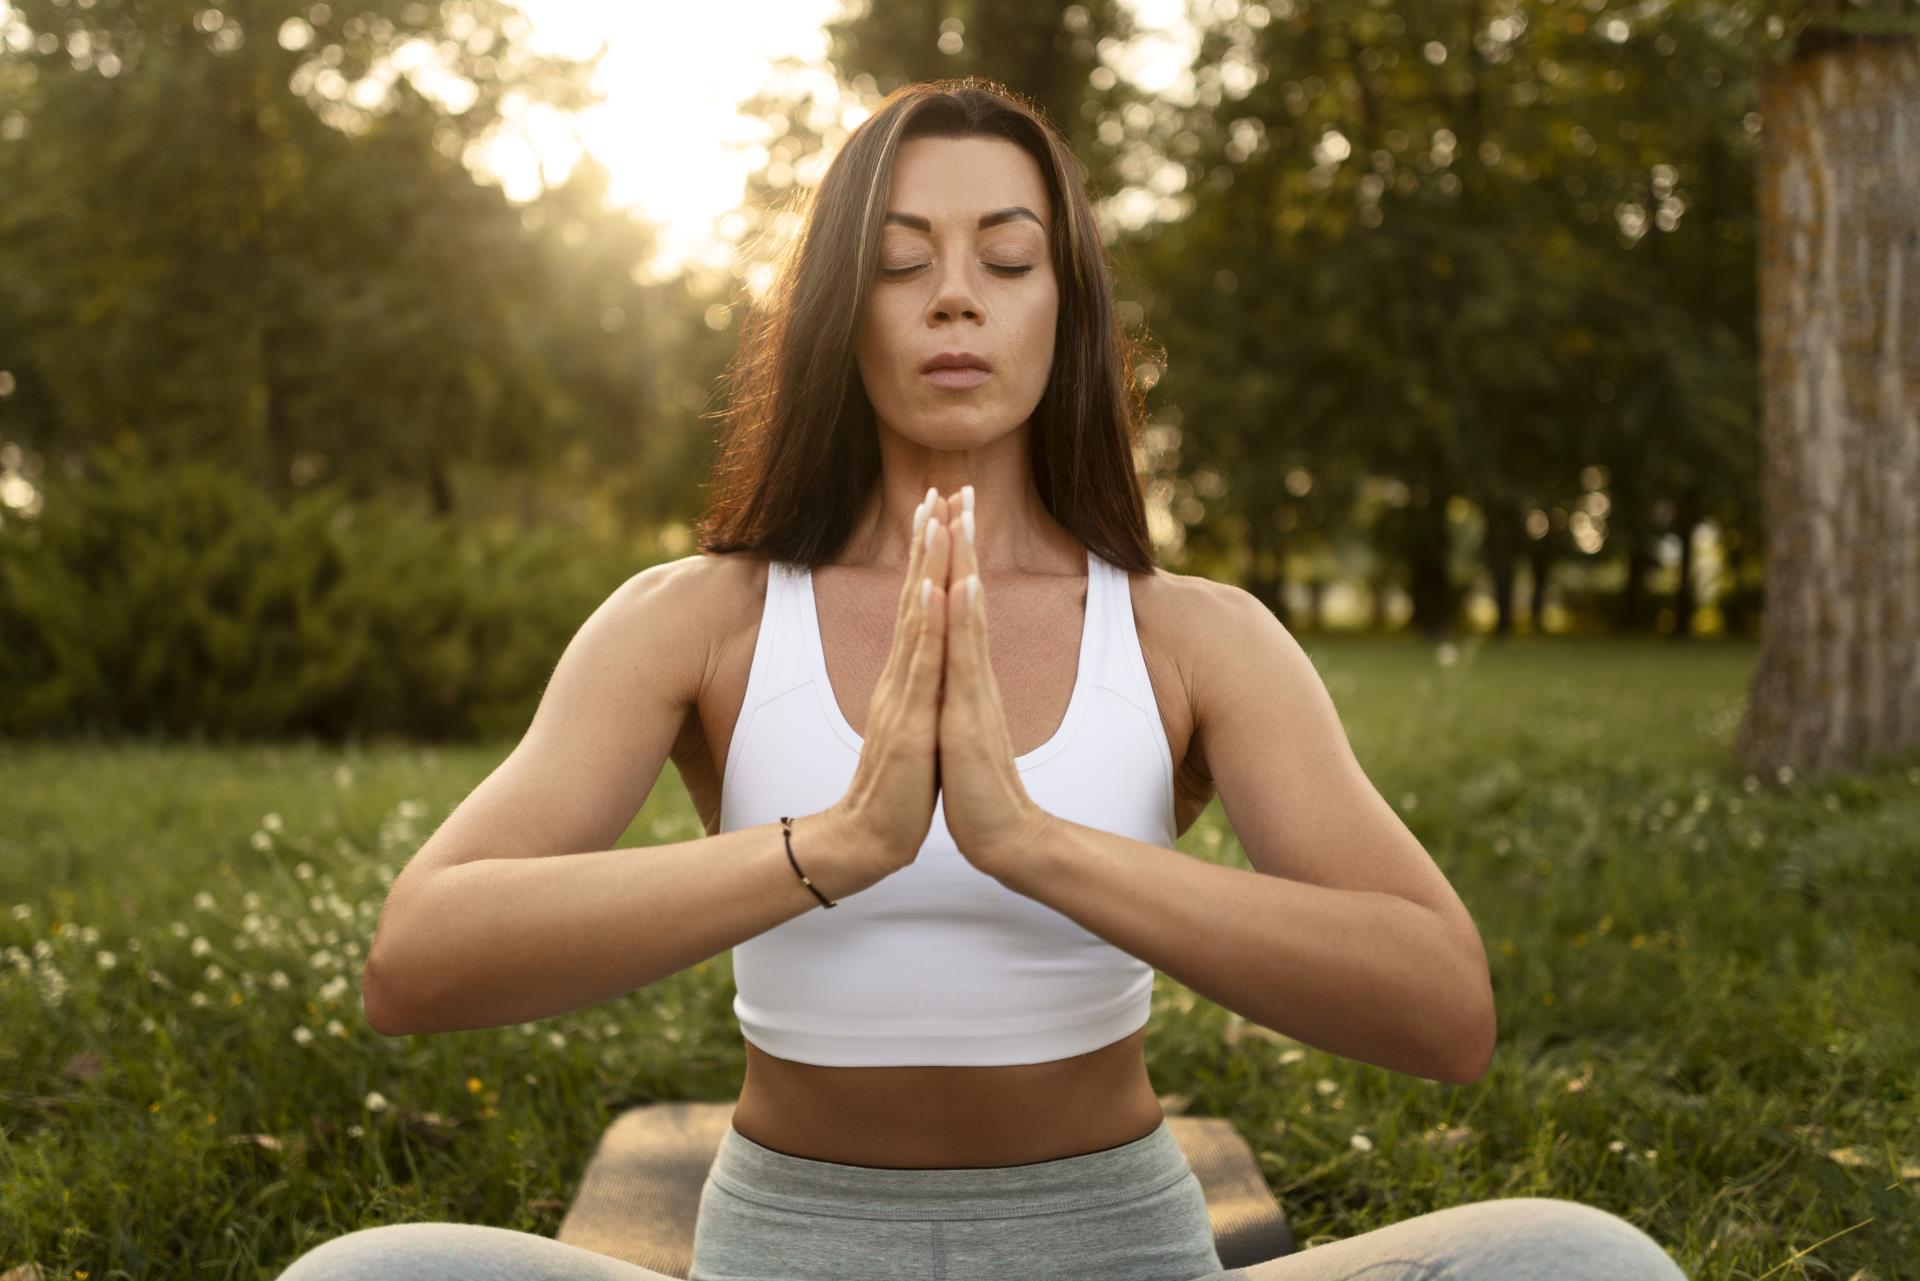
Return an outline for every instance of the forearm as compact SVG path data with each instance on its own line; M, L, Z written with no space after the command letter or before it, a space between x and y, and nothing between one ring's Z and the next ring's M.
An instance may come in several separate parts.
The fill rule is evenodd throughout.
M809 910L826 910L789 863L780 824L775 822L678 843L539 857L480 859L440 869L407 902L387 905L397 915L368 959L363 986L369 1016L389 1036L512 1025L598 1004L684 970ZM794 819L793 855L820 892L836 900L876 882L867 859L825 814Z
M1483 953L1472 956L1440 916L1421 904L1385 893L1335 889L1211 862L1055 816L1021 859L995 874L1003 884L1060 912L1094 934L1182 982L1197 993L1265 1027L1337 1054L1432 1080L1471 1081L1484 1064L1492 1011Z

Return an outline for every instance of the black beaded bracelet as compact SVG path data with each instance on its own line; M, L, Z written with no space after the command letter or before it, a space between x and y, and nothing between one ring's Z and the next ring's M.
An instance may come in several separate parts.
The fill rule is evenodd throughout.
M788 858L800 880L811 890L825 907L830 908L836 906L836 902L825 897L800 868L791 848L792 817L781 816L780 820Z

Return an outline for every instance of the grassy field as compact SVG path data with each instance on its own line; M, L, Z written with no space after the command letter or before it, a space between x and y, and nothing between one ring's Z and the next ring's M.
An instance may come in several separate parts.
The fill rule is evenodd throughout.
M1169 1109L1231 1118L1253 1147L1305 1246L1457 1203L1519 1194L1576 1198L1616 1212L1650 1232L1694 1278L1920 1276L1920 762L1827 783L1746 776L1726 761L1755 654L1750 644L1543 640L1436 651L1407 639L1308 640L1363 766L1446 872L1482 927L1499 1004L1500 1050L1483 1080L1455 1088L1344 1060L1264 1031L1159 976L1147 1055ZM50 1277L272 1277L302 1250L357 1227L427 1218L484 1223L551 1235L600 1131L621 1108L649 1100L733 1098L744 1071L727 954L603 1006L533 1025L387 1040L362 1021L357 979L387 883L451 807L512 747L506 742L451 750L397 744L338 751L296 744L228 750L138 744L0 746L7 805L0 836L0 1272L32 1260ZM672 767L620 843L636 847L701 835ZM1193 857L1247 865L1217 802L1180 844Z

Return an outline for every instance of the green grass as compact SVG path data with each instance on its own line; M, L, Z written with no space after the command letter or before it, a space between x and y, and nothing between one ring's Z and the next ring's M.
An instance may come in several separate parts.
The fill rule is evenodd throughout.
M1455 1088L1356 1063L1263 1032L1160 975L1147 1050L1153 1081L1171 1108L1232 1118L1307 1245L1470 1200L1521 1195L1570 1197L1612 1210L1652 1233L1694 1278L1918 1276L1920 1004L1920 763L1827 782L1748 778L1726 762L1755 654L1750 644L1523 640L1505 649L1470 640L1445 663L1412 640L1308 639L1364 767L1442 867L1482 927L1499 1005L1500 1050L1483 1080ZM0 1270L35 1260L49 1277L272 1277L299 1252L358 1226L441 1218L552 1234L598 1133L621 1108L649 1100L734 1098L744 1071L727 955L603 1006L533 1025L391 1040L361 1020L357 977L387 883L439 820L512 746L473 749L0 745L7 804L0 843ZM671 767L621 845L692 839L701 832ZM1246 866L1217 802L1180 844L1189 855Z

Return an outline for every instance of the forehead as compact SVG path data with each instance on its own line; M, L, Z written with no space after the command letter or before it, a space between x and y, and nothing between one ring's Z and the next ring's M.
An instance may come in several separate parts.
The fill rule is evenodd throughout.
M960 231L974 230L980 215L1018 205L1032 210L1045 223L1050 223L1052 213L1042 172L1037 161L1023 148L1007 139L986 137L954 138L922 137L901 144L893 168L887 210L929 219L937 230L944 225ZM1022 217L1009 225L1031 227L1035 224Z

